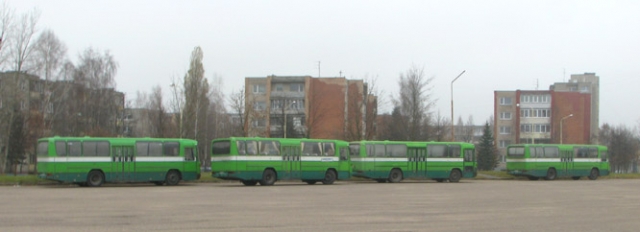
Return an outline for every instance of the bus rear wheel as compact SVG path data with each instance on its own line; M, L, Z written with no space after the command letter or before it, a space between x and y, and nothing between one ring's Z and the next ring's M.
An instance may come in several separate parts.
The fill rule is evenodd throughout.
M449 178L449 182L459 182L460 178L461 180L462 175L460 171L461 170L455 169L451 171Z
M181 178L180 179L180 174L176 171L172 171L174 170L170 171L169 171L166 176L165 183L169 186L179 185L178 184L179 182Z
M325 184L329 185L334 183L337 178L337 174L332 170L327 170L326 174L325 172L325 177L322 181L323 184Z
M397 183L403 180L403 176L402 172L398 169L392 169L390 173L388 179L390 183Z
M553 168L549 168L547 172L547 174L545 178L547 180L552 180L556 179L557 175L557 173L555 169Z
M599 171L595 168L594 168L590 171L590 175L587 177L591 180L595 180L597 179L599 175Z
M277 178L276 177L276 173L271 169L266 169L263 173L262 178L260 181L260 185L267 186L273 185L275 182Z
M257 183L257 181L253 180L248 180L246 181L240 181L244 184L242 185L249 186L255 186Z
M92 171L90 171L87 177L87 180L86 185L90 187L98 187L102 185L104 181L104 177L100 171L94 170Z

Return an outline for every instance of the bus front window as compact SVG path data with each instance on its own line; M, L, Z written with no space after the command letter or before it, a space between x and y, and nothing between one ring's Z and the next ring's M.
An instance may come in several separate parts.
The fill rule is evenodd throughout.
M230 153L230 142L228 141L217 141L219 142L214 142L212 145L212 155L229 155Z

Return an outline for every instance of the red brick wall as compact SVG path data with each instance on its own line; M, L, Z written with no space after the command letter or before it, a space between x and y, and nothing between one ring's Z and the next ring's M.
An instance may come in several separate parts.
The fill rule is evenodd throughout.
M564 120L563 122L562 137L562 142L565 144L589 144L591 114L590 116L591 106L591 95L577 92L552 92L552 142L556 143L560 143L560 122L562 118L573 113L573 116Z
M312 78L309 89L308 102L309 112L307 116L307 126L310 131L310 138L343 139L345 98L345 90L346 80L343 78Z

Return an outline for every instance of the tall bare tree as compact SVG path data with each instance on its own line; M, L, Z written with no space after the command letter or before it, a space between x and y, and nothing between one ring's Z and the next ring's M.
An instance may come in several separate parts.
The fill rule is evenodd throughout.
M234 136L248 136L247 131L245 128L245 123L247 120L248 114L245 114L245 86L237 91L233 92L230 97L230 104L231 110L234 115L236 120L231 121L233 128L231 134Z
M424 68L420 68L414 65L403 74L401 74L398 83L400 88L398 95L393 101L395 106L399 108L401 115L406 116L406 138L403 140L426 140L430 131L423 131L424 125L428 124L428 120L432 114L431 109L435 103L432 97L431 89L432 89L431 83L435 77L426 78L424 72Z
M620 125L620 126L613 127L605 123L601 128L599 138L600 143L608 147L608 152L610 157L611 171L615 173L620 173L637 172L638 158L640 147L640 140L632 130L625 126Z
M449 118L443 115L442 115L440 111L438 111L434 118L432 125L428 126L432 129L429 130L431 135L430 134L430 139L437 141L446 141L448 137L450 132L450 127L451 123Z
M203 65L203 50L198 46L192 51L189 69L185 75L183 85L185 102L182 113L182 129L183 137L187 138L191 138L199 142L199 148L200 158L204 157L205 148L207 143L206 138L206 130L202 130L206 125L206 117L208 113L209 99L209 85L208 80L204 77L205 71Z

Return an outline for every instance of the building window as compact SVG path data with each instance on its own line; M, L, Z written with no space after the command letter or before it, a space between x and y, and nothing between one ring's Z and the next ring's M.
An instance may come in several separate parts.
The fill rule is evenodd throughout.
M511 127L509 126L500 126L500 132L498 133L503 134L511 134Z
M523 103L549 103L551 98L550 95L546 94L542 95L521 95L520 97L520 101Z
M532 132L532 124L521 124L520 127L521 127L520 130L521 133L528 133Z
M500 99L500 105L511 105L512 103L512 98L508 97L503 97L501 98Z
M534 127L534 132L541 133L549 133L550 131L550 125L548 124L536 124L532 127Z
M273 88L273 91L278 92L282 92L284 88L283 85L284 84L275 84Z
M253 88L253 92L256 93L265 93L266 91L266 86L263 84L257 84L259 85L254 85Z
M282 109L283 101L284 100L278 99L273 99L273 101L272 99L270 103L271 105L271 109L273 110L277 110Z
M266 120L263 118L259 118L261 119L253 119L252 122L252 126L255 127L265 127L266 125Z
M525 118L530 117L531 113L531 109L521 109L520 116L520 117Z
M500 119L503 120L511 120L511 112L501 112L500 115Z
M290 91L293 92L304 92L304 84L297 83L295 84L290 84Z
M511 144L511 140L500 140L499 143L499 147L501 148L505 148Z
M255 102L254 103L254 110L258 111L262 111L262 110L266 109L266 103L263 101L257 101Z

